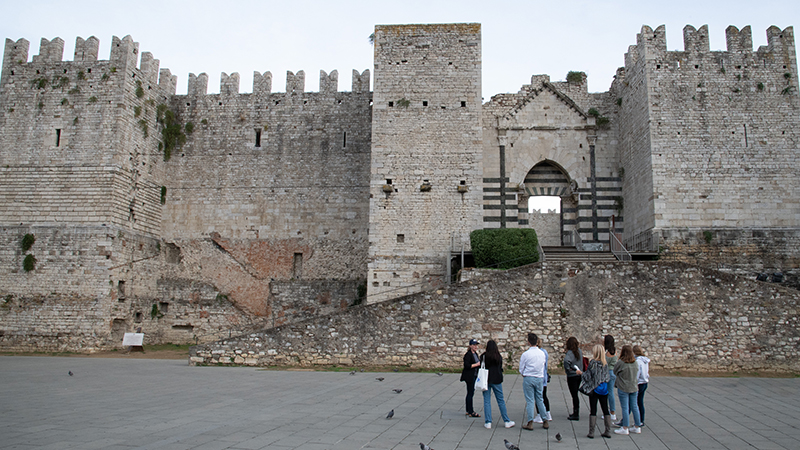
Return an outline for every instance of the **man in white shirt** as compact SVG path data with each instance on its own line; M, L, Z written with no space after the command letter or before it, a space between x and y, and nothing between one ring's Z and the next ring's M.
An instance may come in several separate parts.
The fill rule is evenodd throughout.
M519 372L523 377L523 391L526 401L526 409L528 421L522 428L533 431L534 403L539 411L546 411L543 401L543 390L544 376L546 376L545 363L546 359L544 353L538 346L538 339L537 335L529 332L527 340L531 347L521 355L519 367ZM549 428L549 420L543 420L543 428Z

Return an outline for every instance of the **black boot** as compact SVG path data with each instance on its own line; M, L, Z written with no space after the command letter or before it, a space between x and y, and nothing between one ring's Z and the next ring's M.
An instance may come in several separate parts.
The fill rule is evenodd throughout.
M579 419L579 409L574 409L572 414L569 417L568 415L568 420L578 421Z

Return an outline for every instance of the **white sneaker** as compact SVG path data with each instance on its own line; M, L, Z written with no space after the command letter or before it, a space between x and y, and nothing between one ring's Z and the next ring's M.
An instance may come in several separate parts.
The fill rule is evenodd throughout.
M629 432L627 428L619 428L615 430L614 429L614 433L622 435L629 435Z
M492 424L490 423L492 422L486 422L484 425L485 428L490 429L491 429Z
M552 421L554 419L552 419L550 411L547 411L547 419L548 421Z
M616 421L617 419L616 414L612 414L610 415L612 420L612 421Z
M513 421L508 421L510 422L505 422L505 428L511 428L515 426L515 422Z
M635 426L630 428L630 432L636 434L640 434L641 432L641 428Z
M543 423L543 421L540 415L541 414L536 414L533 420L534 423Z

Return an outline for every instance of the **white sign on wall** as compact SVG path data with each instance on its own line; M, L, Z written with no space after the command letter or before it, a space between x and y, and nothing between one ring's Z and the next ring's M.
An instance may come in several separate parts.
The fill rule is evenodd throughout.
M122 346L143 346L143 341L144 333L125 333L124 336Z

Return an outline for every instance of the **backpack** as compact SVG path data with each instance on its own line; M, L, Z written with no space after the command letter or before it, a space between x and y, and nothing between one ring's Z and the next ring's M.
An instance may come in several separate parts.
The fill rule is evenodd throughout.
M582 359L583 359L583 367L582 371L587 371L589 366L589 360L588 358L584 356Z

